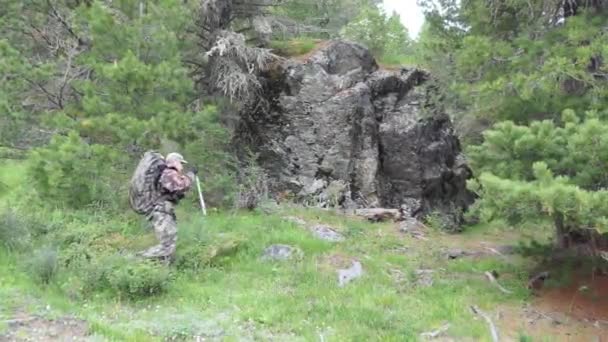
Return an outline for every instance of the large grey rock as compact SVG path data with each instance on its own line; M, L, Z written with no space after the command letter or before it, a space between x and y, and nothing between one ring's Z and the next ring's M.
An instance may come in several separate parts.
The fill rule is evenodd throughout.
M471 194L465 190L465 181L471 174L461 154L461 149L449 117L439 109L432 106L430 75L420 69L384 70L380 68L368 50L357 44L341 41L332 41L305 60L287 60L260 79L265 86L264 100L267 105L243 111L236 140L239 146L246 146L259 153L259 163L268 171L274 192L288 191L307 204L353 208L402 208L406 206L410 214L417 217L432 212L442 215L456 227L461 218L461 212L472 200Z

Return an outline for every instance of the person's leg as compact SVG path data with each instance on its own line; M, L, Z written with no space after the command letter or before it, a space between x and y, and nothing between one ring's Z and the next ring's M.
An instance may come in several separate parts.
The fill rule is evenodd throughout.
M162 210L155 210L151 215L151 220L156 236L160 243L152 247L141 253L142 256L149 258L155 258L168 259L172 258L176 250L177 232L176 219L172 207L168 208L163 206Z

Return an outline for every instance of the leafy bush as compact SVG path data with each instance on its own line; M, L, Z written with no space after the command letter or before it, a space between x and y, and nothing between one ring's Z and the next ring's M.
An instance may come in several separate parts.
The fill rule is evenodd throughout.
M28 222L21 216L19 216L13 209L4 209L0 214L0 245L9 250L15 250L20 249L28 245L31 241L31 234L28 226Z
M182 239L178 240L178 246L175 263L175 267L180 270L184 270L199 271L206 267L216 266L221 264L225 258L228 258L235 254L242 246L242 239L236 236L228 235L217 236L212 243L208 238L186 240Z
M235 169L235 157L228 152L231 136L226 128L221 125L218 110L212 106L207 106L202 111L192 114L191 120L187 120L169 136L184 147L183 151L190 163L198 167L200 180L206 203L210 206L228 206L233 203L236 190ZM197 201L196 196L191 197ZM167 127L172 125L163 125Z
M112 271L108 273L108 281L112 289L118 293L131 299L137 299L157 295L165 292L171 279L169 269L152 261L144 260L128 260L124 259L124 262L120 262L113 267Z
M450 224L450 220L446 216L441 213L437 211L433 211L424 217L424 223L429 227L437 231L454 231Z
M57 272L58 268L58 250L54 247L46 246L33 252L30 258L26 263L27 269L30 274L39 281L44 284L48 284L53 279Z
M246 164L239 171L239 184L235 202L235 207L238 209L246 209L253 210L261 203L268 199L269 189L269 181L266 171L259 166L256 162L256 158L250 156L247 160Z
M35 189L43 200L57 202L78 208L88 205L94 202L102 202L113 203L116 198L116 174L112 167L117 161L118 155L108 148L101 145L90 145L84 141L75 133L71 132L67 137L57 135L48 146L34 150L29 157L28 174Z
M90 262L82 267L79 271L82 275L83 286L83 290L88 293L95 291L110 291L128 299L135 300L157 295L164 293L167 289L172 279L169 268L156 262L150 260L114 255L107 255L99 254L92 258Z

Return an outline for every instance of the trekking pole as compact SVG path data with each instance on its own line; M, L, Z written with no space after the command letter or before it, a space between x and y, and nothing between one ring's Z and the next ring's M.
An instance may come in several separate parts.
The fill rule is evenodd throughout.
M196 178L196 183L198 191L199 196L199 200L204 217L205 215L206 217L206 210L204 201L201 189L199 177L197 175Z

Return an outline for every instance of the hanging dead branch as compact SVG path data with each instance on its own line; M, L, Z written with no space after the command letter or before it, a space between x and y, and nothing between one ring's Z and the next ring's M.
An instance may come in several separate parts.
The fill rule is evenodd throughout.
M243 35L234 32L222 30L219 34L215 44L206 54L210 60L210 75L214 81L215 85L224 95L229 97L233 101L246 102L261 91L261 85L257 77L260 71L266 70L270 62L278 57L272 54L269 49L256 48L247 46Z
M279 57L271 53L269 49L251 46L247 44L247 39L243 33L236 33L231 24L237 19L243 22L249 22L254 31L260 31L258 35L267 41L272 33L270 23L266 20L264 8L274 5L272 1L234 1L202 0L197 25L200 31L201 44L205 49L205 55L208 59L208 63L204 71L210 83L208 88L218 91L232 101L242 104L255 100L260 93L262 86L258 78L259 74L267 69L271 62ZM248 32L247 27L238 31L243 32Z

